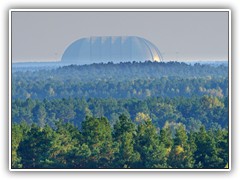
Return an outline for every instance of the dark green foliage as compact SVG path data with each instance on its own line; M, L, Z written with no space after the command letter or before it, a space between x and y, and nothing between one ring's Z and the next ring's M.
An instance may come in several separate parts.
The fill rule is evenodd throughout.
M217 144L222 142L221 141L222 137L220 136L219 135L219 131L215 132L211 131L207 132L205 129L205 127L201 127L199 132L195 135L196 140L195 140L197 148L194 154L194 155L196 162L197 167L203 167L210 168L222 166L223 167L227 164L228 158L222 154L221 154L222 148L225 149L223 153L228 154L228 143L225 143L229 140L226 137L223 147L217 147ZM226 132L226 130L223 130L222 133ZM218 156L221 155L222 155L223 156Z
M140 155L137 151L136 153L134 146L135 142L136 131L136 127L131 120L124 115L121 115L118 120L114 126L113 132L114 142L118 143L117 144L118 150L115 154L114 167L117 168L132 168L137 167L140 160Z
M26 135L30 129L29 125L25 122L23 122L19 124L13 123L12 126L11 138L12 138L11 144L12 152L11 151L12 160L11 164L13 168L21 168L22 166L21 162L20 164L21 159L18 155L17 151L19 147L20 142L24 140L22 139L27 136Z
M146 117L149 116L156 127L161 129L167 121L170 122L181 123L186 126L187 131L196 131L203 125L208 129L213 128L217 129L222 128L228 128L228 107L223 103L227 98L220 98L208 96L202 96L204 97L178 98L147 98L146 100L130 99L122 99L118 100L108 99L101 99L89 98L91 99L76 98L45 100L42 101L30 99L24 100L17 99L12 101L12 120L17 123L22 121L26 121L30 124L34 122L42 127L46 124L54 127L54 123L60 120L73 123L76 127L80 128L83 120L87 117L100 117L104 116L108 118L111 126L117 121L119 115L123 114L132 119L137 124L137 119L141 118L142 115ZM31 115L27 121L22 114L23 110L28 112L26 113ZM28 103L30 100L33 105L30 109ZM203 99L207 100L204 105L202 103ZM185 105L185 102L189 104L188 109Z
M20 143L17 152L21 158L21 163L24 169L25 168L36 168L47 167L50 159L50 153L51 141L52 143L51 138L48 133L52 133L47 131L50 129L46 127L47 128L42 129L36 125L32 125L31 129L26 135Z
M111 128L108 120L104 117L100 118L87 117L85 121L83 121L82 126L82 130L83 140L86 145L90 148L91 152L91 154L89 158L89 168L104 168L108 167L113 158L114 152L111 130Z
M149 120L138 126L137 134L136 139L136 150L140 153L141 159L139 166L142 168L166 168L167 166L166 160L166 155L167 151L164 144L159 141L158 133L156 127L152 124L153 123Z
M174 145L171 150L168 160L168 164L173 168L193 168L194 162L193 155L193 151L191 151L191 146L189 146L188 141L189 143L187 133L183 125L180 125L176 130L174 140Z
M63 121L60 121L56 123L56 125L55 130L53 134L54 140L52 141L51 152L51 158L53 161L53 167L58 168L65 168L69 167L70 163L75 161L76 156L78 156L79 152L75 152L77 147L78 149L82 143L83 139L82 135L79 131L73 124L67 123L63 123ZM72 154L74 151L76 155L74 157Z
M61 121L57 123L55 129L48 126L41 127L34 125L30 126L26 124L14 124L12 127L12 168L71 168L224 168L228 163L228 134L226 130L211 130L207 131L202 126L199 131L188 133L182 124L170 125L174 127L175 133L171 134L169 126L164 127L160 132L152 123L150 119L143 122L138 125L134 125L131 120L124 115L121 115L112 129L106 118L97 118L89 117L83 121L81 130L77 129L73 124L65 123Z

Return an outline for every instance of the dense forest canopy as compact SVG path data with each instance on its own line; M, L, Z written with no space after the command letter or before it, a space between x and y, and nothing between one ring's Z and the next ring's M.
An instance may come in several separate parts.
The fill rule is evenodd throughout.
M158 97L190 96L197 95L199 96L206 95L222 97L228 95L228 67L223 65L217 66L195 64L193 65L188 65L184 63L172 62L167 63L146 61L145 63L140 62L113 64L114 63L102 64L96 64L79 66L77 65L66 66L51 70L27 71L22 71L14 72L12 76L12 99L20 98L23 99L30 98L37 99L52 98L83 97L88 98L92 97L101 98L135 98Z
M148 98L144 100L140 100L135 98L118 100L113 98L105 99L89 98L88 100L84 99L75 98L47 100L31 100L33 99L21 100L17 99L12 101L12 121L18 123L25 121L30 124L35 123L43 126L47 124L53 126L55 121L62 120L65 122L70 122L79 127L86 116L101 117L107 117L112 125L116 122L119 116L123 114L135 121L142 116L149 116L158 128L162 128L166 122L175 123L183 123L189 131L199 129L202 124L208 129L212 127L219 129L220 128L228 128L228 98L221 98L204 96L200 98L196 97L186 98L181 97L177 98Z
M110 125L108 119L88 117L83 121L81 131L70 123L64 123L60 121L52 128L48 126L41 127L34 125L31 126L23 122L19 124L12 124L12 168L28 168L32 169L37 168L226 168L228 163L228 130L206 130L203 126L196 132L191 131L187 133L183 125L179 123L173 127L168 124L159 131L148 118L136 125L133 121L122 114L112 129Z
M19 168L226 168L228 164L228 126L229 122L228 89L228 69L227 65L190 64L175 62L130 62L115 64L111 62L106 64L74 65L66 66L50 69L29 70L19 71L15 68L12 74L12 168Z

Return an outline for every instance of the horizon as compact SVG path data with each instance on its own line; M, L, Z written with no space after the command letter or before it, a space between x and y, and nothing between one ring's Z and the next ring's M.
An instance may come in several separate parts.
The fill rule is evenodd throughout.
M162 62L188 62L186 63L193 62L228 62L228 60L224 59L226 60L222 59L217 60L215 59L216 60L213 59L209 60L211 59L199 60L177 60L171 59L173 60L164 60L159 62L159 63ZM12 61L13 64L18 63L60 63L63 61L59 60L54 60L56 61ZM97 64L101 63L105 64L111 62L112 62L115 64L118 64L118 62L116 63L113 62L114 61L110 61L106 62L100 62L95 64ZM134 61L137 62L145 62L150 60L145 60L147 61ZM122 61L123 63L128 62L134 62L132 61ZM64 62L63 64L69 64L65 62ZM96 63L94 62L92 63L90 64L92 64ZM156 61L151 61L154 62ZM158 62L157 60L156 62Z

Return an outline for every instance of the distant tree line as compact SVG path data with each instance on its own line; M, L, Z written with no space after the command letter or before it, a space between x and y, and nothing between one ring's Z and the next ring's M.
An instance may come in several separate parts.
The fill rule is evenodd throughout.
M139 98L145 98L151 96L173 97L180 96L188 96L196 95L200 96L204 95L225 96L228 94L228 68L223 65L219 66L203 65L198 64L192 65L188 65L184 63L171 62L167 63L158 62L130 63L110 64L97 64L78 66L76 65L66 66L51 70L27 71L25 72L17 71L12 74L12 98L20 98L25 99L30 97L35 99L54 98L79 97L118 98L130 98L134 97Z
M110 62L106 64L102 63L98 64L82 65L75 65L63 66L56 69L50 69L42 70L42 69L33 72L29 66L29 71L17 71L17 68L13 73L13 78L23 76L28 77L29 80L34 79L40 78L44 80L48 79L75 80L89 81L99 79L105 79L109 80L112 79L121 81L126 80L138 79L159 78L164 77L175 76L184 78L201 77L228 77L228 66L224 65L220 65L216 66L209 64L201 64L197 63L193 65L188 64L181 62L158 62L147 61L143 62L125 62L117 64Z
M89 82L85 82L74 80L65 81L59 80L51 80L53 79L37 81L35 80L28 81L24 77L18 77L17 80L13 80L12 93L12 98L14 99L19 98L24 99L29 98L38 99L42 99L46 98L51 99L70 97L74 98L77 97L83 97L88 98L92 97L101 98L135 98L144 99L148 97L177 97L182 96L186 97L197 96L210 95L212 96L223 97L228 95L228 78L196 78L184 79L177 77L163 77L159 79L142 79L127 81L120 82L116 80L97 80Z

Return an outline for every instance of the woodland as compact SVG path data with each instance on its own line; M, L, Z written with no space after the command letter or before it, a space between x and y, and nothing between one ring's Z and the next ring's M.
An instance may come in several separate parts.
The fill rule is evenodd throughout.
M11 129L11 164L13 169L96 169L100 168L115 169L127 168L140 169L150 169L154 168L167 169L219 169L228 168L229 154L229 87L228 65L224 64L188 64L180 62L135 62L112 63L114 62L85 65L71 65L54 68L38 69L16 69L12 72Z

